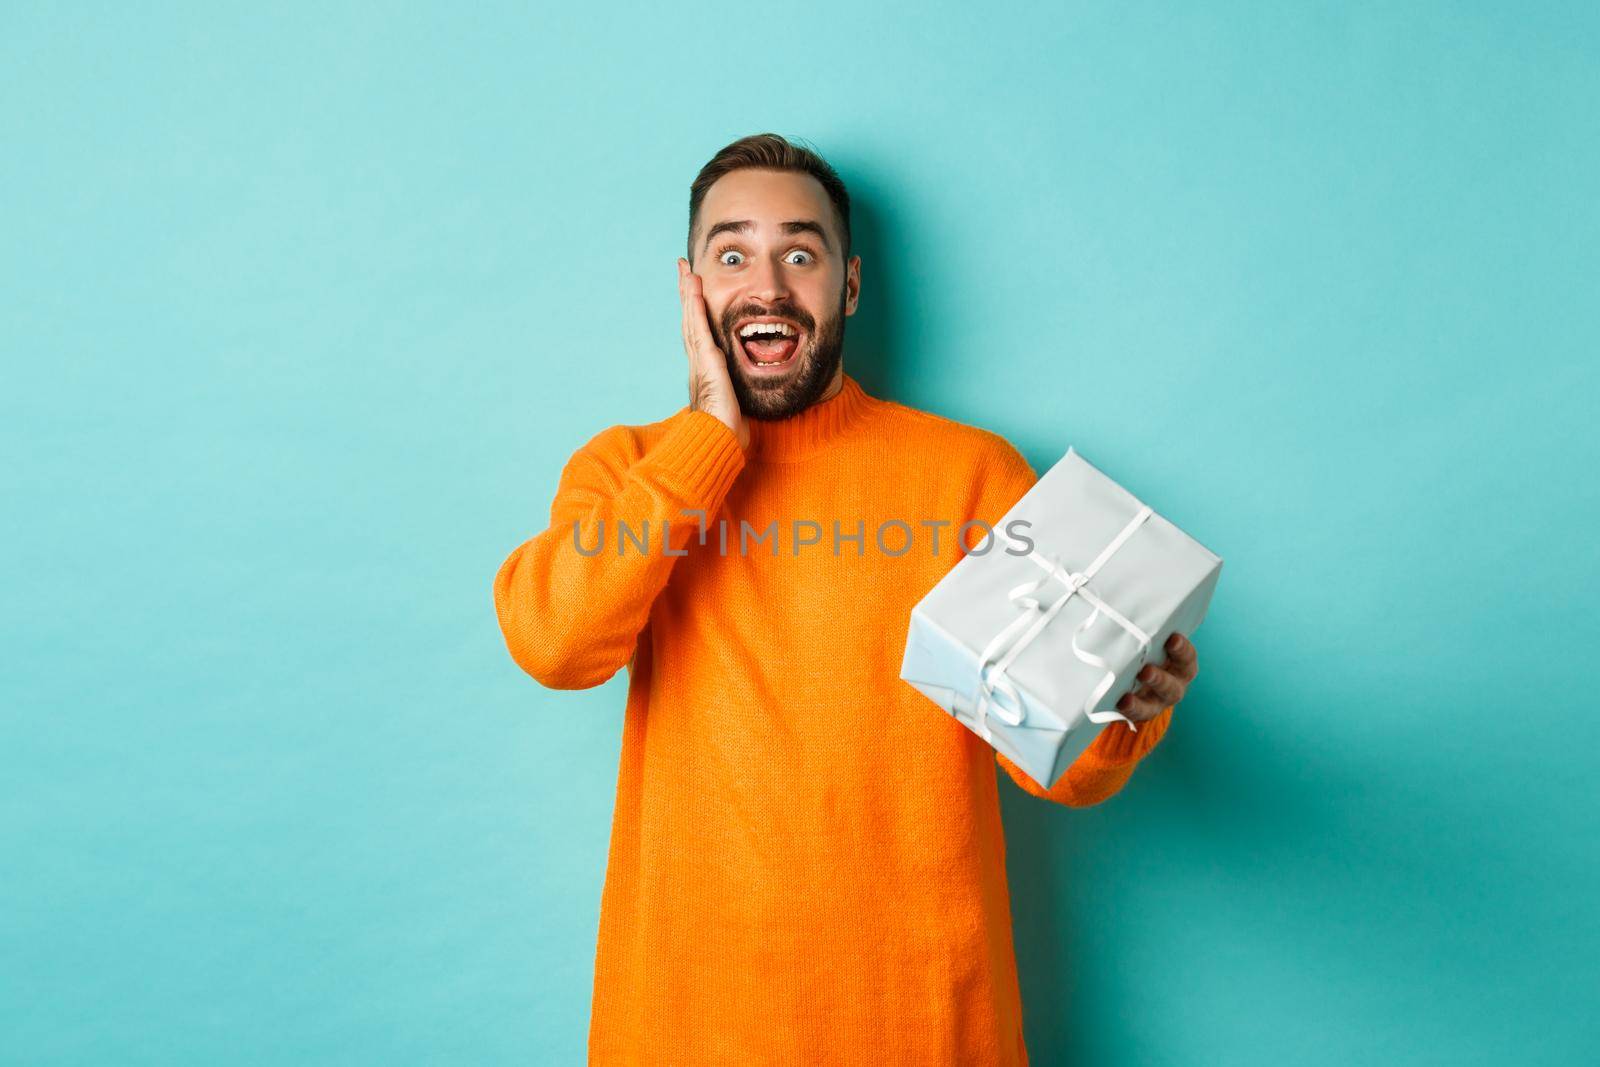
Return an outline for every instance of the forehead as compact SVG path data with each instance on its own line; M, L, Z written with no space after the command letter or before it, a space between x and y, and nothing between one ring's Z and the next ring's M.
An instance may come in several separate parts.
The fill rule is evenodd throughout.
M785 220L812 218L823 222L831 233L836 229L831 202L819 181L807 174L748 168L732 172L720 178L709 188L701 205L697 224L701 235L719 221L749 219L756 223L758 234L775 232L779 224Z

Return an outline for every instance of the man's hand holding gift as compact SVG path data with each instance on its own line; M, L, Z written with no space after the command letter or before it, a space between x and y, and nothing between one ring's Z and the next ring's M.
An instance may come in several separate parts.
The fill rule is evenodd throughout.
M1197 652L1192 643L1182 634L1173 633L1166 643L1167 661L1161 665L1147 664L1139 671L1138 679L1140 684L1121 697L1116 706L1118 711L1137 724L1155 717L1168 707L1179 703L1197 674L1198 668Z

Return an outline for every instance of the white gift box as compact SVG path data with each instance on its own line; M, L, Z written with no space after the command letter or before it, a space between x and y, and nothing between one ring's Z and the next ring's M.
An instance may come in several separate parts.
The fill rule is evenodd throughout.
M1221 559L1118 485L1071 449L994 526L992 535L961 559L912 610L900 676L966 725L1046 789L1059 779L1108 722L1132 723L1114 708L1118 698L1133 686L1143 664L1165 662L1165 642L1173 632L1192 635L1206 613L1220 573Z

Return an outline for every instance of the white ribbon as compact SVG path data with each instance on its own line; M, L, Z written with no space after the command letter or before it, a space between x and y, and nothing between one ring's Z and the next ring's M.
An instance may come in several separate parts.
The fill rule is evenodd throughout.
M1021 609L1021 614L994 636L979 656L979 687L975 703L978 734L992 744L987 718L991 704L995 715L1010 726L1020 726L1025 715L1025 707L1007 672L1014 661L1075 594L1095 606L1093 611L1073 632L1071 646L1076 659L1107 671L1083 703L1083 714L1098 725L1120 720L1136 731L1136 724L1115 710L1100 712L1092 710L1116 679L1107 660L1080 647L1079 640L1104 614L1136 639L1146 654L1153 638L1090 590L1086 585L1152 513L1152 509L1144 505L1083 572L1066 571L1055 554L1047 558L1034 549L1026 557L1047 572L1037 580L1010 589L1008 599ZM1033 594L1053 578L1063 582L1067 590L1046 609ZM1016 705L1015 718L992 696L996 690L1006 693Z

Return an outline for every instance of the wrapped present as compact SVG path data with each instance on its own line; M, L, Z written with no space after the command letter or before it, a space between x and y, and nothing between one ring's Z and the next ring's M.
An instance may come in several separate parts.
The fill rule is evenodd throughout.
M951 714L1048 790L1109 722L1139 728L1114 708L1118 698L1133 686L1143 664L1165 662L1165 642L1173 632L1191 635L1204 617L1220 574L1221 560L1070 449L937 584L912 610L900 676Z

